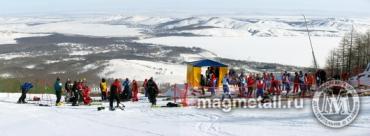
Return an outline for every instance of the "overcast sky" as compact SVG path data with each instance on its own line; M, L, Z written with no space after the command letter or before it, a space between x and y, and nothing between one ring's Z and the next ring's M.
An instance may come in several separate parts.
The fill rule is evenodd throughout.
M0 0L0 15L23 15L40 14L89 13L115 13L146 14L160 14L158 15L169 14L183 13L192 14L262 14L268 14L272 15L276 14L281 15L300 14L325 15L348 16L370 16L370 0Z

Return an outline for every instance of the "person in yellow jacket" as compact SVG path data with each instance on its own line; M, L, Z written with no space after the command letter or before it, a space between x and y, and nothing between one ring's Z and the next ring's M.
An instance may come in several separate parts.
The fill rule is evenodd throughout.
M100 84L101 95L102 101L108 100L107 99L107 83L105 79L103 78Z

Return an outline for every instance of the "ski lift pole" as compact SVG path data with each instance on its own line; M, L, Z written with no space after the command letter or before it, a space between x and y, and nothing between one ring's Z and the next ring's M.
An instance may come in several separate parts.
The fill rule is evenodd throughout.
M311 49L314 62L315 69L316 69L317 71L318 67L315 55L313 47L311 38L310 33L308 27L307 21L305 15L303 15L305 23L306 30L308 35L309 40Z
M176 94L177 88L175 83L174 88L174 103L176 103L176 97L178 96Z

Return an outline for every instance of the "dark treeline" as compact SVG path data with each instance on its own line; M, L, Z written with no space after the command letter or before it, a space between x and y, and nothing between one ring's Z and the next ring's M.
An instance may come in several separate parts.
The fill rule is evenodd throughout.
M345 34L339 46L331 51L331 53L328 58L326 68L330 76L336 76L347 77L355 75L361 72L365 69L367 65L370 61L370 29L368 32L364 33L358 33L352 30L352 32Z

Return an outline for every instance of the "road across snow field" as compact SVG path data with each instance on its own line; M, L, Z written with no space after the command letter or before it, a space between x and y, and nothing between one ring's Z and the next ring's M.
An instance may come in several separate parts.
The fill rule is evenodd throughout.
M10 94L0 93L0 136L23 136L27 135L48 136L82 135L91 136L114 135L163 135L167 136L179 135L208 136L227 135L231 136L236 135L256 135L260 136L269 135L283 135L287 136L300 135L323 135L330 136L349 135L353 136L360 135L370 135L370 97L361 97L362 108L358 117L352 124L345 128L341 129L333 129L325 127L318 122L311 111L310 101L306 101L303 109L235 109L229 113L225 113L218 109L197 109L196 107L174 108L151 108L149 103L145 100L136 103L128 102L124 102L127 107L125 111L118 110L113 112L109 111L97 111L96 106L86 106L72 107L67 105L60 107L42 107L31 104L14 104L20 94ZM160 104L165 104L165 101L160 101Z

